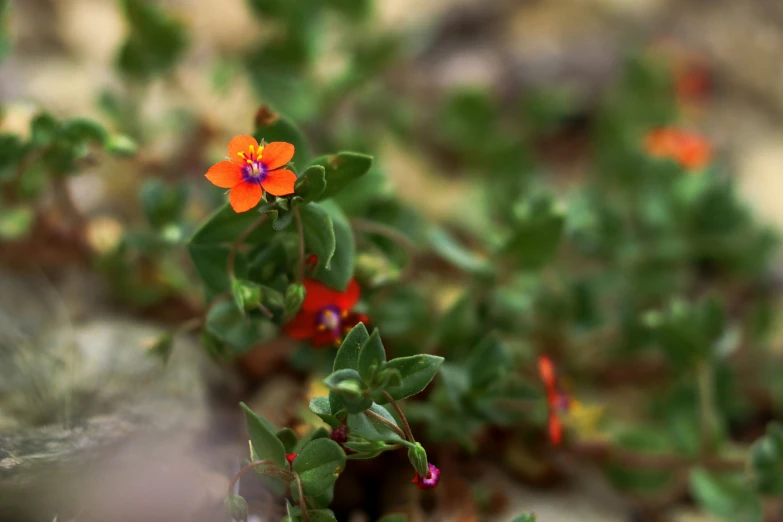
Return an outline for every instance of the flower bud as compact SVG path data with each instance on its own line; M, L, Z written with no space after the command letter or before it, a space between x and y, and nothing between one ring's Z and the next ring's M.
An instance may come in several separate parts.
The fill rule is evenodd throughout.
M415 443L415 447L410 447L408 451L408 457L417 474L422 475L426 475L429 471L426 451L424 449L419 443Z

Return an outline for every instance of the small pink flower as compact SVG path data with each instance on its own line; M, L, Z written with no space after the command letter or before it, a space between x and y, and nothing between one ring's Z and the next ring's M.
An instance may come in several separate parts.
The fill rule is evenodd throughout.
M440 470L431 463L428 463L429 471L423 478L417 472L411 483L417 484L417 487L422 490L435 488L438 484L440 475Z

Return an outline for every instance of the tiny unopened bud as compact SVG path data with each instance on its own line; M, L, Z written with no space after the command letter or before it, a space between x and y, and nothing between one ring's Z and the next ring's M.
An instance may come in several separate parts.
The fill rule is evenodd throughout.
M344 444L347 440L347 429L345 425L341 425L333 430L330 435L331 440L339 444Z

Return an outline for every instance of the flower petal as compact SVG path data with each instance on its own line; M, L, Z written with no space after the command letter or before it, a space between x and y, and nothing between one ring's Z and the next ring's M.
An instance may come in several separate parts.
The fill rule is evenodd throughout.
M267 173L266 177L261 184L264 190L273 195L278 196L282 196L289 195L294 193L294 185L297 179L296 175L292 171L285 169L279 169Z
M548 418L548 430L550 439L553 445L559 445L562 441L562 425L558 416L554 412L550 412Z
M262 153L261 162L270 170L276 169L285 165L294 157L295 148L292 144L285 142L272 142L265 145Z
M539 375L546 387L548 393L551 389L553 391L556 384L556 380L554 366L550 358L542 355L538 357Z
M316 314L304 311L300 311L292 320L285 325L283 329L285 333L294 339L301 340L309 339L313 337L317 331Z
M318 312L323 308L329 306L335 306L341 298L341 293L326 286L317 280L309 279L305 279L303 283L306 291L306 294L302 309L308 312Z
M331 330L328 329L324 330L317 330L310 341L314 348L324 348L332 346L340 346L341 342L341 337Z
M262 197L262 191L261 186L255 183L250 183L243 181L232 188L229 197L229 201L234 211L238 213L247 211L253 208L258 204Z
M244 165L247 161L238 155L243 152L247 159L255 159L255 154L253 158L249 158L248 155L251 146L253 146L253 150L257 152L259 144L256 139L251 136L245 135L233 137L228 146L228 154L229 160L239 165Z
M241 182L242 182L242 174L241 167L229 161L221 161L221 162L214 164L208 171L205 176L209 181L218 187L223 188L232 188Z
M360 298L361 292L360 288L355 279L351 279L344 293L340 293L338 299L334 304L342 310L350 311L358 302Z

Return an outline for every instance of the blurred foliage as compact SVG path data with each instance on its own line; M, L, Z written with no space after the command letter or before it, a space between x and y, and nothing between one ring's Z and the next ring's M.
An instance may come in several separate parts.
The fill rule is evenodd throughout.
M769 349L777 310L773 257L779 245L775 233L759 223L738 196L732 175L716 160L697 170L674 158L652 155L644 143L651 131L689 126L676 94L671 68L646 52L629 56L622 75L594 106L584 106L559 86L504 96L476 87L450 88L435 102L412 95L397 81L417 56L411 36L376 30L370 0L248 0L249 11L264 31L245 49L218 57L208 72L217 92L246 75L259 104L252 129L233 129L267 143L284 141L296 147L288 168L298 176L292 195L266 196L255 209L240 214L200 177L210 165L209 147L222 148L208 119L185 106L163 112L151 123L139 110L156 80L176 86L176 72L196 35L161 3L138 0L121 1L129 33L117 53L116 70L127 82L99 93L99 105L110 124L38 113L26 134L0 133L0 240L23 245L41 227L67 214L82 237L90 221L70 203L64 180L95 166L97 156L119 156L118 175L138 177L138 220L128 220L105 249L89 242L88 259L127 303L146 312L176 309L189 326L175 325L151 349L167 361L176 335L196 327L210 356L228 360L263 347L300 320L319 321L291 362L298 370L326 377L329 394L309 404L326 425L349 430L344 446L332 442L323 428L302 441L246 410L254 457L269 458L283 470L289 446L326 455L305 481L311 519L333 520L328 507L336 471L349 459L371 458L398 446L400 421L383 392L398 400L430 389L406 405L405 415L426 434L433 456L455 450L504 456L506 440L523 440L543 466L552 466L546 434L555 419L565 427L564 452L595 460L615 486L640 502L661 496L675 503L688 493L705 511L726 520L761 521L763 500L783 493L783 438L779 424L770 423L765 435L749 446L747 437L783 408L778 356ZM467 186L448 219L433 219L438 193L419 194L399 183L382 155L390 143L417 157L441 187L456 181ZM544 148L577 128L583 150L574 180L553 173ZM534 373L541 354L556 362L557 383L548 390ZM177 137L162 157L149 157L163 126ZM0 58L8 47L6 2L0 1ZM311 349L324 330L340 351ZM319 66L329 51L340 55L342 64L325 72ZM226 505L236 517L246 516L247 504L231 496ZM384 331L384 343L356 320L361 315ZM428 459L409 447L411 464L421 472ZM286 520L302 519L301 508L290 507ZM345 305L356 281L362 295ZM313 304L323 294L332 301Z

